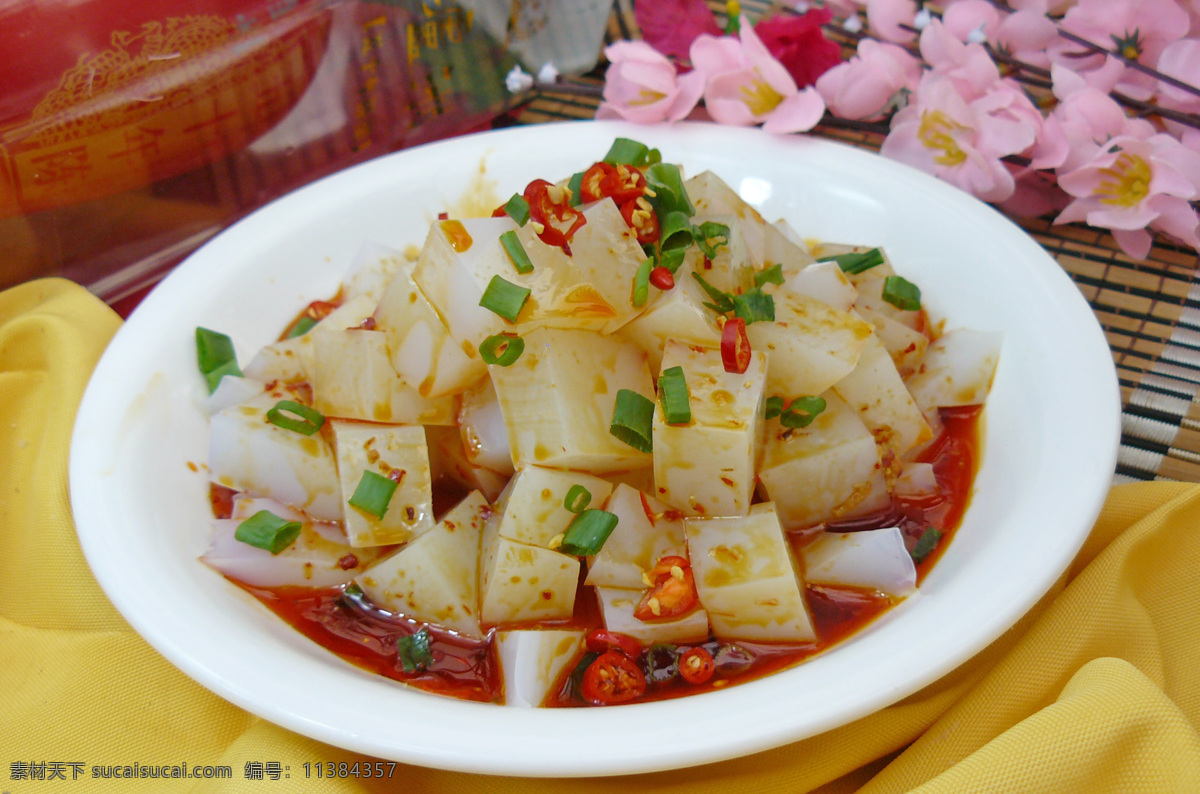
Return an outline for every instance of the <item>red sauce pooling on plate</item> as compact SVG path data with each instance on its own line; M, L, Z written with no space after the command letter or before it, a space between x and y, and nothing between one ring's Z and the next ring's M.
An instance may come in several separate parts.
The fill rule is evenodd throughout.
M374 673L430 691L469 700L491 702L500 700L502 689L499 665L487 641L466 638L434 626L429 626L433 661L425 671L405 673L398 656L397 639L419 630L424 624L379 609L339 587L318 589L300 587L256 588L242 586L288 623L310 639L348 661Z
M298 587L258 588L242 586L298 631L344 659L367 670L430 691L471 700L500 703L503 699L502 677L492 642L470 639L430 626L433 661L423 673L404 673L398 658L396 639L415 632L424 624L380 610L338 587L319 589ZM748 681L794 665L862 629L894 603L889 597L859 589L809 586L806 592L820 641L805 644L731 643L710 642L705 645L718 657L717 674L704 685L690 685L676 675L661 683L651 683L639 701L668 699ZM932 463L941 493L936 497L920 500L895 499L888 512L826 527L834 532L901 526L910 550L929 526L944 533L938 548L917 567L921 579L947 546L969 502L971 485L977 467L979 407L942 409L944 431L920 459ZM602 626L598 607L590 588L581 585L573 619L557 625L589 628ZM548 699L544 706L572 707L586 705L574 692L570 680L573 665L569 665L556 695ZM229 490L213 485L212 502L217 517L228 516ZM794 532L789 535L797 550L807 541L805 532ZM453 505L453 494L438 494L441 505Z

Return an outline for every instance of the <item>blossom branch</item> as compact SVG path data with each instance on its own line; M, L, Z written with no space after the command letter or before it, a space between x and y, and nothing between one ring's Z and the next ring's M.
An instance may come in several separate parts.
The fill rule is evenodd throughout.
M1058 36L1088 49L1088 54L1102 54L1113 57L1122 62L1126 67L1140 72L1160 81L1196 96L1200 96L1200 87L1195 86L1140 63L1136 58L1131 58L1116 49L1110 49L1075 34L1063 28L1061 24L1056 23L1056 32ZM992 5L1001 10L1012 14L1016 10L1004 0L988 0Z

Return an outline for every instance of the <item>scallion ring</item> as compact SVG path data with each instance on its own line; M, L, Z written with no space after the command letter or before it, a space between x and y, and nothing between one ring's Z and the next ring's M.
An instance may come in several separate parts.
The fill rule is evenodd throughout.
M885 279L882 291L883 300L904 311L918 311L921 307L921 291L916 285L900 276L892 275Z
M267 510L261 510L239 524L234 535L236 540L268 551L273 555L277 555L293 544L301 531L301 522L284 519Z
M267 421L281 428L309 436L319 431L325 422L325 417L318 411L311 407L289 400L279 400L275 406L267 411L266 416Z
M534 266L515 231L510 229L500 235L499 240L514 267L519 274L526 274L533 271Z
M529 289L521 287L506 280L498 275L494 275L490 281L480 301L479 305L512 322L516 321L521 309L531 293Z
M505 213L519 225L523 227L528 221L530 217L530 210L528 202L521 194L514 194L504 206Z
M576 516L566 530L559 552L579 556L590 556L598 553L619 522L618 516L610 512L596 509L585 509Z
M355 491L348 501L349 505L366 514L382 519L398 486L396 481L372 471L367 470L363 472Z
M826 401L818 396L804 396L795 399L779 416L780 425L789 428L805 428L826 409Z
M628 389L620 389L616 396L613 419L610 424L610 433L621 441L642 452L651 453L653 444L652 433L654 402L639 393Z
M215 391L223 375L243 376L237 363L235 351L230 336L201 327L197 327L195 333L198 367L206 382L210 394Z
M635 308L640 308L645 305L649 294L649 278L652 271L654 262L653 258L647 258L641 264L635 274L632 287L632 294L631 298L632 304Z
M568 491L564 500L564 508L570 512L578 514L582 512L590 503L592 496L589 490L579 483L573 485Z
M776 395L767 398L765 402L765 413L764 418L768 420L777 417L781 415L785 406L783 397Z
M482 342L479 348L479 353L482 359L486 364L507 367L516 362L521 356L525 348L525 342L521 337L509 334L497 334L489 337Z
M664 370L659 377L659 394L665 422L669 424L686 424L691 421L690 396L683 369L679 365Z

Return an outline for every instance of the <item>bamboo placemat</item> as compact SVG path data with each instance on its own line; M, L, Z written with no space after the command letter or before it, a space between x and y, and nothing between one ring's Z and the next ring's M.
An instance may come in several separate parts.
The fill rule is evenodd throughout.
M1199 260L1195 251L1158 242L1145 260L1132 259L1121 251L1109 233L1082 225L1052 225L1050 218L1014 219L1066 270L1093 309L1110 345L1118 374L1123 407L1121 444L1113 482L1162 479L1200 482L1200 299ZM570 79L573 84L590 87L598 95L590 96L577 89L541 89L508 117L512 124L530 124L594 118L605 65L602 61L594 72ZM607 41L638 37L631 0L616 0L607 33ZM878 134L820 126L812 134L877 151L883 140ZM743 9L755 18L770 6L769 2L742 2ZM710 2L715 13L722 14L724 2Z

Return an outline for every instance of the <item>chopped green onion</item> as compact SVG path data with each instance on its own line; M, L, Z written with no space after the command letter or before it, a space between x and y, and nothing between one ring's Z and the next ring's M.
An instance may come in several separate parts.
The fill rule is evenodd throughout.
M587 507L591 500L592 496L589 490L581 484L574 484L568 491L564 500L564 508L569 511L576 514L580 513Z
M887 276L884 282L882 293L882 299L902 310L911 311L921 310L921 295L920 290L916 285L897 275Z
M408 674L425 671L432 662L431 637L427 627L423 627L415 633L397 638L397 652L403 671Z
M386 514L390 502L398 486L396 481L369 470L364 472L352 496L348 501L351 506L362 512L380 519Z
M664 417L667 424L685 424L691 422L690 396L683 369L679 365L663 371L660 376L659 380L660 402L663 409Z
M689 216L679 210L671 210L660 216L660 247L664 250L686 249L694 242L693 229Z
M648 258L641 263L635 275L633 282L632 303L635 308L639 308L646 304L649 293L649 275L653 268L653 258Z
M754 322L763 321L775 321L775 306L773 296L762 291L761 287L756 287L746 292L732 297L733 311L735 316L743 319L748 325Z
M728 245L729 241L730 230L727 225L711 221L706 221L693 228L693 235L696 243L706 257L712 259L716 257L718 248L723 245ZM716 242L710 244L708 240L715 240Z
M479 353L482 359L486 364L504 367L510 366L520 358L525 348L525 342L521 337L507 334L496 334L485 339L479 348Z
M756 287L761 287L768 283L779 285L784 284L784 278L782 272L782 267L780 263L777 263L760 271L754 275L754 283Z
M515 231L509 230L500 235L499 240L513 265L519 274L526 274L532 272L534 266Z
M241 377L243 373L240 369L236 361L230 361L211 372L204 374L210 393L214 392L219 385L221 379L226 375Z
M303 335L317 325L319 321L305 314L297 321L287 335L288 339L298 337Z
M343 596L349 599L356 600L362 600L365 596L364 592L356 582L352 581L345 586L343 592Z
M779 416L780 424L788 428L805 428L826 409L826 402L823 398L815 396L803 396L795 399Z
M697 273L693 271L692 274L694 278L703 288L713 302L703 304L720 313L726 313L734 310L734 305L732 296L710 284L702 277Z
M620 389L616 396L613 418L610 425L610 433L623 442L640 451L648 453L652 452L652 426L654 410L654 402L637 392L627 389Z
M521 287L506 280L498 275L494 275L490 281L479 303L483 307L514 323L520 311L532 290Z
M515 194L504 204L504 209L507 215L515 221L518 225L523 227L529 219L530 215L530 209L527 200L520 194Z
M780 396L776 395L767 398L765 402L765 414L764 418L768 420L780 416L784 408L784 399Z
M680 211L690 218L695 215L696 211L684 187L682 175L678 167L673 164L659 162L647 167L644 172L649 187L654 194L650 201L659 212L660 219L669 211Z
M267 421L281 428L309 436L319 431L325 422L325 417L319 412L313 408L290 400L279 400L275 406L267 411L266 416Z
M597 651L586 651L570 675L563 689L563 694L570 697L576 697L581 700L583 699L582 692L582 685L583 677L587 670L600 655Z
M686 254L686 248L663 249L659 258L660 265L666 268L673 274L677 271L684 259Z
M567 186L570 192L569 204L573 207L579 207L582 203L582 181L585 172L580 172L574 173L568 181Z
M852 252L824 258L818 261L833 261L837 262L842 271L849 274L859 274L884 263L884 259L881 249L877 247L864 252Z
M597 509L585 509L576 516L568 527L559 550L564 553L579 556L590 556L598 553L619 522L618 516L610 512Z
M613 165L622 164L635 164L646 155L649 149L645 144L626 138L616 138L602 161Z
M269 551L273 555L277 555L294 543L301 531L301 522L284 519L267 510L261 510L239 524L235 532L235 539L249 545Z
M925 560L935 549L943 534L934 527L928 527L923 533L910 553L915 563L919 564Z
M645 144L626 138L616 138L610 149L603 159L603 162L615 165L621 164L642 167L656 163L661 160L661 155L657 149L651 149Z
M206 381L210 394L215 391L223 375L242 376L242 372L238 366L235 353L231 339L227 335L197 326L195 333L198 365Z

